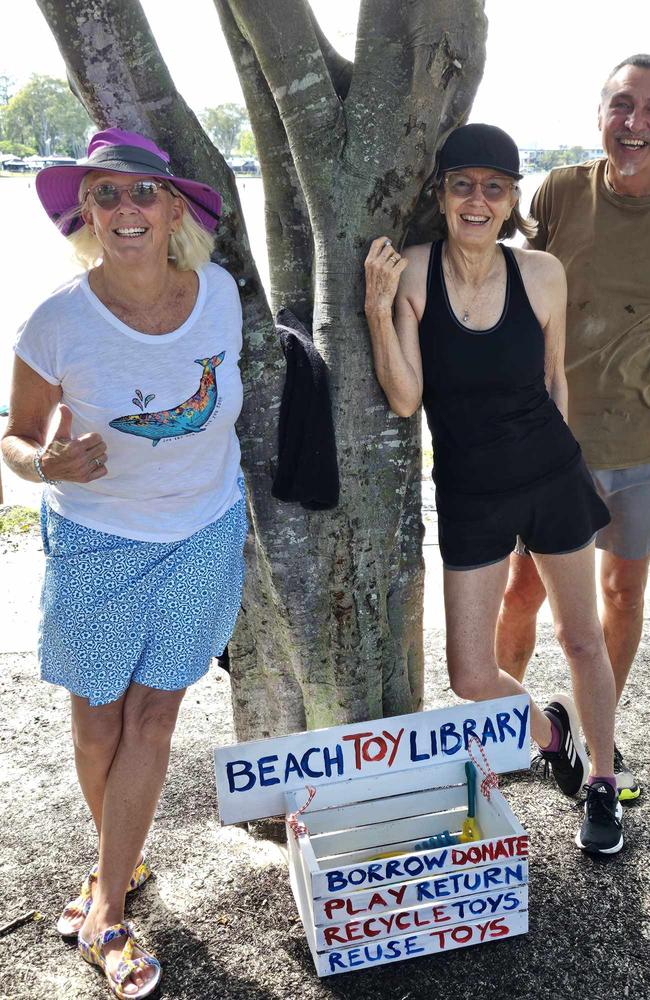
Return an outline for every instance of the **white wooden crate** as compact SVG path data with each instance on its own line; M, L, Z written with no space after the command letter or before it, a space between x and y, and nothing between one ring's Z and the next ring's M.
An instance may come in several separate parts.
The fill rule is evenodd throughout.
M528 931L528 836L497 789L487 799L477 786L476 811L481 840L423 850L415 846L438 834L458 834L467 815L466 763L473 732L481 742L493 772L505 772L529 767L529 704L526 695L225 747L214 751L221 823L238 822L286 813L287 819L305 804L308 785L316 789L313 800L301 816L305 833L297 838L287 822L290 881L318 974L323 976L501 939Z

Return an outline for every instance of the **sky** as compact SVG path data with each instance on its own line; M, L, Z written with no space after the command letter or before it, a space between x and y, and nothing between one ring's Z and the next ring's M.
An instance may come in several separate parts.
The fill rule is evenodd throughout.
M501 0L486 0L485 7L489 22L486 68L469 120L491 122L508 130L520 147L578 145L590 148L600 145L596 120L599 91L612 66L637 51L650 51L650 0ZM142 5L178 88L195 112L220 103L243 100L212 0L185 0L179 5L160 0L142 0ZM11 18L4 18L0 42L0 74L10 75L20 86L34 73L65 77L64 64L47 25L34 0L21 0L11 5ZM312 6L326 33L344 55L352 57L359 0L312 0Z

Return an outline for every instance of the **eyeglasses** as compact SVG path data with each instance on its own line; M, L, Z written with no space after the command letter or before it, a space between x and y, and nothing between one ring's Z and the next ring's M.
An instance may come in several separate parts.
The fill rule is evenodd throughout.
M154 180L140 180L128 185L117 185L110 182L103 182L88 189L86 196L91 195L98 206L104 209L115 209L121 203L122 193L127 190L130 199L136 207L147 207L152 205L156 202L160 190L170 191L168 187L164 184Z
M459 198L470 197L479 186L484 196L488 201L497 202L507 197L516 185L512 182L497 178L493 178L484 182L474 181L465 175L450 172L445 174L444 180L447 190L453 195Z

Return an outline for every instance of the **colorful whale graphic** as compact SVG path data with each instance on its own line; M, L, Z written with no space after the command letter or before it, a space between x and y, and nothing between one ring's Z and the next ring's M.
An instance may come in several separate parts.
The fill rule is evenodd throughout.
M109 426L122 432L151 439L154 448L162 438L178 437L202 431L213 412L218 398L215 370L222 362L225 356L225 351L210 358L198 359L193 362L204 367L197 393L173 408L150 413L140 412L119 417L109 422Z

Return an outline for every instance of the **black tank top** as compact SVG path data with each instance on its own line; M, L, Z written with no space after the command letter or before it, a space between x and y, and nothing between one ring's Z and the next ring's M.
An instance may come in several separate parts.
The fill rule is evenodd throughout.
M418 329L423 369L423 404L434 443L434 479L439 489L466 494L492 494L518 490L559 473L579 460L580 448L547 391L544 376L544 334L530 304L513 251L502 245L507 271L505 303L501 317L493 327L484 331L469 331L454 315L448 297L442 269L442 241L433 244L428 269L426 307Z

